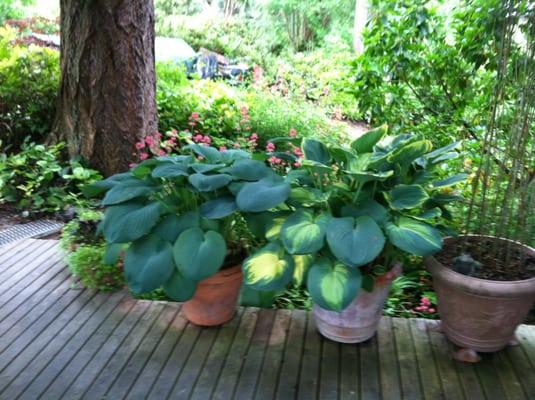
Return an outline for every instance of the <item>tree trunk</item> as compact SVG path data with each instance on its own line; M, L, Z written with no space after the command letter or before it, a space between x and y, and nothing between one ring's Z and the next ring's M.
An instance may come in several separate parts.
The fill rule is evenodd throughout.
M363 39L362 35L367 22L368 16L368 0L356 0L355 5L355 16L353 38L353 47L355 52L359 55L364 52L364 46Z
M157 129L157 112L155 98L154 31L154 6L152 0L61 0L61 79L59 103L51 141L66 141L70 156L81 156L106 176L126 170L133 159L136 141Z

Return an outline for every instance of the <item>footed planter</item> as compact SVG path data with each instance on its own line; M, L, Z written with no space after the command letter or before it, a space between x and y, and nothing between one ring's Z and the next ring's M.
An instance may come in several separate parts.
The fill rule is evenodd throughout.
M388 279L384 275L376 279L373 292L368 292L362 289L350 305L340 312L332 311L324 309L315 304L313 308L313 313L318 331L325 337L337 342L346 343L358 343L366 341L375 335L381 318L384 305L389 293L392 281L400 275L402 267L401 264L397 264L392 268L393 275Z
M232 319L235 313L243 276L240 265L232 267L221 270L213 276L200 282L192 299L184 303L182 309L187 319L195 325L204 326L217 326L225 323Z
M427 257L424 262L433 277L433 283L438 299L438 308L441 318L441 328L451 342L463 348L478 352L494 352L502 349L515 339L515 331L517 327L526 317L535 299L535 278L515 281L498 281L481 279L461 274L442 264L435 257ZM535 249L516 243L529 257L535 257ZM484 236L484 238L494 240L506 244L509 240ZM459 239L447 238L445 242L451 241Z

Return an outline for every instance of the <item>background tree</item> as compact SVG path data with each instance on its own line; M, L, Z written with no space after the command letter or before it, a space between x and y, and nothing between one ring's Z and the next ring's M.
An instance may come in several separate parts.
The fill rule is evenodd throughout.
M154 6L152 0L91 0L61 0L61 78L59 102L51 141L66 141L70 157L80 155L93 167L108 175L127 169L132 159L136 141L157 129L157 115L155 97L154 24Z

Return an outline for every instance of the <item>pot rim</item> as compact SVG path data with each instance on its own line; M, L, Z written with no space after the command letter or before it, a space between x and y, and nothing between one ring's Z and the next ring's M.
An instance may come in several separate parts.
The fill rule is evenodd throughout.
M506 297L517 297L524 294L533 293L535 285L535 277L521 280L505 281L500 281L473 277L461 274L447 267L440 262L433 256L424 257L424 264L435 278L441 279L475 293L485 295L491 294ZM488 235L468 234L455 237L446 237L444 241L456 241L464 237L479 237L486 238L502 242L510 242L521 247L529 254L535 256L535 250L529 246L509 239L496 237Z

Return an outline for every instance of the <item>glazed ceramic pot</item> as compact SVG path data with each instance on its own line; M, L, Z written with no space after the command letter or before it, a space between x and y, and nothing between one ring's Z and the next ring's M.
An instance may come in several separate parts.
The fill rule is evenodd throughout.
M240 265L232 267L221 270L211 277L199 282L197 289L193 297L183 305L182 309L187 319L195 325L204 326L217 326L225 323L232 319L235 313L241 285L243 277Z
M317 328L322 335L334 341L344 343L358 343L366 341L375 335L381 318L385 302L389 294L392 281L400 275L402 268L401 264L396 264L392 269L391 274L386 275L376 278L373 291L369 292L361 289L359 293L352 303L340 312L323 309L315 303L313 307L313 313L316 323Z
M428 257L423 261L433 277L433 284L438 298L438 309L442 322L442 329L450 341L459 346L481 352L494 352L503 348L513 339L516 328L527 316L535 300L535 278L515 281L498 281L481 279L461 274L442 264L434 257ZM496 241L503 246L512 244L524 250L527 256L535 257L535 249L509 240L487 236L469 235L473 237L479 237ZM446 238L445 243L462 240L463 236L456 238Z

